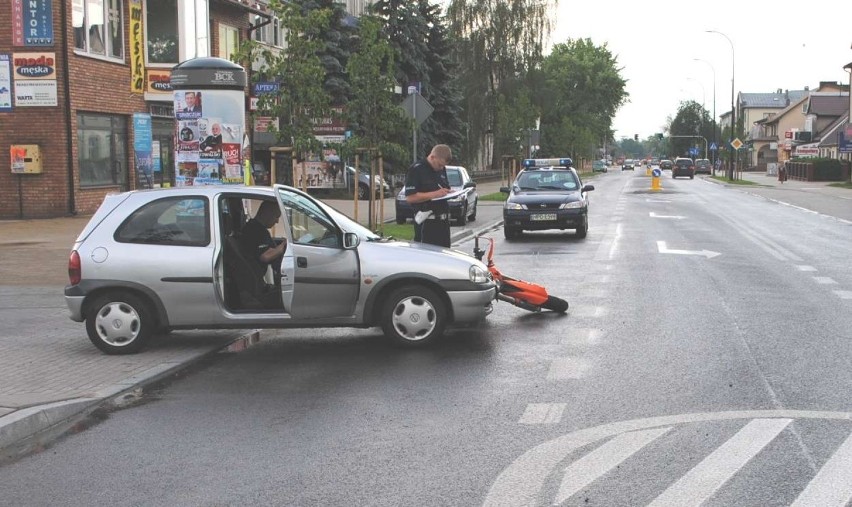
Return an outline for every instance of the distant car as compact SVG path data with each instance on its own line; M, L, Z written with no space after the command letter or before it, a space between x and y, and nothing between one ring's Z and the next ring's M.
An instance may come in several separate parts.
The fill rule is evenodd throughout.
M677 157L673 164L672 173L672 177L676 178L679 176L689 176L690 180L694 178L695 170L695 165L692 159L689 158Z
M608 172L608 166L605 160L595 160L592 165L592 171L595 172Z
M380 237L319 200L290 186L267 187L225 186L197 186L124 192L107 196L74 243L68 263L69 281L63 293L73 321L84 322L91 343L107 354L138 353L156 333L173 329L227 329L323 327L382 327L386 336L402 346L425 345L439 338L450 323L477 323L488 315L497 290L487 266L470 255L430 245ZM273 229L288 245L275 268L259 263L254 244L243 235L244 228L263 203L273 203L281 213Z
M702 173L710 175L712 171L712 164L709 159L696 159L695 162L695 174L699 174Z
M369 170L360 170L358 176L358 199L365 200L369 199L370 183L370 175ZM375 196L379 198L383 186L384 197L390 197L391 193L390 185L381 179L379 175L375 173L373 187L375 192ZM347 186L351 191L351 182L355 172L355 168L350 166L346 166L347 178Z
M635 161L632 159L625 159L622 165L622 171L627 170L635 170Z
M672 160L664 159L660 161L659 166L661 170L672 170L673 164Z
M448 201L450 209L450 219L463 226L469 221L475 221L477 216L478 196L476 185L465 168L460 166L446 166L447 177L452 192L463 191L462 194ZM403 224L409 219L413 219L415 212L413 207L405 200L405 190L403 187L396 196L396 224Z
M593 185L584 185L575 169L569 166L550 166L548 167L527 167L518 174L511 187L501 187L501 192L509 194L503 208L504 234L506 239L513 239L519 236L526 230L575 229L577 238L586 238L588 230L588 192L595 190Z

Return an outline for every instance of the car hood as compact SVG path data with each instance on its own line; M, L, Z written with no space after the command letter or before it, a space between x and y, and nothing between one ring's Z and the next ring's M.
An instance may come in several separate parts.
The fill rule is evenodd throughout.
M459 251L428 244L402 240L363 241L359 247L364 268L368 271L382 272L386 275L415 271L440 278L451 279L467 279L470 265L478 265L482 270L487 270L486 266L471 255Z
M579 191L561 193L557 193L538 191L521 191L513 193L509 198L509 201L520 204L559 204L569 202L573 202L581 200L581 195Z

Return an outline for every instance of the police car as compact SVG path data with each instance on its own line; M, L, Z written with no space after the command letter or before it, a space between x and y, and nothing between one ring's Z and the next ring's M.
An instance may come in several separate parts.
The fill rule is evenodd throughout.
M575 229L577 238L585 238L588 231L588 192L595 190L593 185L584 185L575 169L570 158L557 159L527 159L523 161L523 168L516 177L511 187L502 187L500 191L509 194L503 208L504 234L506 239L518 238L524 231L530 231Z

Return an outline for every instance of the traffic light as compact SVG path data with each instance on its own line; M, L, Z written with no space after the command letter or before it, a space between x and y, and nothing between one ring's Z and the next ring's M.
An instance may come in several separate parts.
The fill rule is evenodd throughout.
M634 141L638 141L638 134L634 134Z
M656 136L659 140L662 140L664 136L662 133L657 133Z

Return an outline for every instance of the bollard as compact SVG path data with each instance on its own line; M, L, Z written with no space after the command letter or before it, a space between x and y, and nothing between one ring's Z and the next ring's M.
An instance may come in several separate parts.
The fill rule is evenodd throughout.
M650 191L658 191L663 190L660 183L661 175L661 170L658 168L656 168L651 171L652 180L651 181L651 186Z

